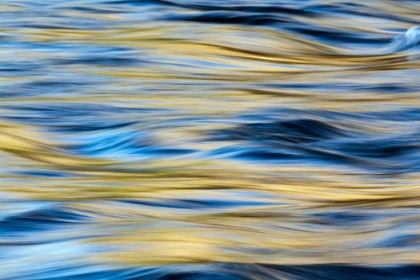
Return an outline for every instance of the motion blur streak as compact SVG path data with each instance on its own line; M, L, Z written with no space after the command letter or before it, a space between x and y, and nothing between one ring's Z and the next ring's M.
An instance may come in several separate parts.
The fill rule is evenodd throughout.
M418 1L244 0L170 0L5 0L0 2L0 234L0 280L102 279L191 280L196 279L371 280L420 279L420 30L420 5Z

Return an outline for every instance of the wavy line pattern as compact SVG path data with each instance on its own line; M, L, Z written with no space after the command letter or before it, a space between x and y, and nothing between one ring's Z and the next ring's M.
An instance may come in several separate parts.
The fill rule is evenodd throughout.
M1 280L111 279L181 280L230 279L397 280L420 280L420 159L420 67L420 7L417 1L391 1L265 0L261 1L143 0L5 0L0 3L0 219Z

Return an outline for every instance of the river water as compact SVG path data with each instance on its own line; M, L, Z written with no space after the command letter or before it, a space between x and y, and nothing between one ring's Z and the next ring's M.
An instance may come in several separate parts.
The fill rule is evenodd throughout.
M420 47L420 5L418 1L249 0L170 0L2 0L0 7L0 280L102 279L191 280L196 279L369 280L420 279Z

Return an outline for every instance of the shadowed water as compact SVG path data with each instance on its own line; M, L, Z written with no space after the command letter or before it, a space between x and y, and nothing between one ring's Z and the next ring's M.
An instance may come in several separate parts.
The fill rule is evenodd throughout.
M416 1L294 1L272 0L257 1L69 0L7 0L0 3L0 279L44 280L67 279L225 280L272 279L409 280L420 279L420 38L420 4Z

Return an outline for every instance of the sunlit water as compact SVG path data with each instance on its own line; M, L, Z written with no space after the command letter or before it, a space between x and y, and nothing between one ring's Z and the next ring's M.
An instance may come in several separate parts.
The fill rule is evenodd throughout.
M332 279L420 279L420 28L420 5L418 1L334 1L230 0L226 1L80 0L4 0L0 5L0 279L144 279L148 280L239 279Z

